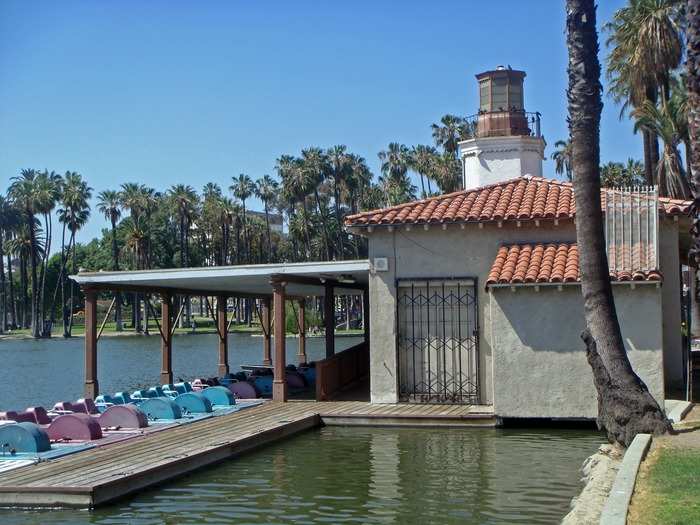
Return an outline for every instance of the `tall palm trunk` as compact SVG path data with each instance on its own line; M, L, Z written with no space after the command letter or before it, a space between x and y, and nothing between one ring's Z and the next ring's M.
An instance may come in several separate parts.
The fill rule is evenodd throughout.
M700 0L687 0L687 44L686 48L687 60L686 64L687 74L686 80L688 93L688 118L690 141L690 153L692 177L692 187L694 200L693 205L693 223L694 245L691 251L697 267L700 262Z
M66 228L66 224L64 221L62 231L61 258L61 264L62 272L59 279L61 290L61 312L63 328L63 336L68 338L68 323L67 306L65 289L66 287L66 281L65 270L67 263L65 239Z
M116 219L112 216L110 219L111 225L112 243L113 271L119 271L119 254L116 229ZM117 332L123 331L122 312L122 298L120 292L116 292L115 295L115 315L114 313L115 327Z
M22 298L21 304L22 308L22 320L21 324L22 328L27 329L30 327L30 317L31 319L30 308L29 281L27 264L27 256L23 253L20 257L20 283Z
M38 246L37 242L33 216L28 212L27 219L27 224L29 229L30 241L30 259L31 281L31 335L35 338L39 338L41 334L40 330L39 307L39 291L38 268L38 262L37 258L38 252Z
M16 329L18 325L17 305L15 299L14 287L12 271L12 258L10 252L6 256L7 260L9 288L9 296L10 310L12 322L11 322L10 326L12 329Z
M670 424L645 385L633 370L626 353L615 308L605 246L603 221L601 207L599 160L599 127L602 108L596 15L594 0L567 0L567 42L569 54L568 74L569 82L567 94L569 110L569 125L573 155L574 191L576 203L576 231L579 250L581 280L586 326L582 337L586 345L587 359L591 366L598 395L598 425L606 430L609 440L628 446L637 433L661 434L670 430Z
M344 259L344 250L343 233L342 220L340 210L340 199L339 178L336 174L334 177L334 202L335 214L337 225L337 252L341 260Z
M69 307L68 332L67 336L71 338L74 319L74 316L75 288L73 281L69 281L69 292L70 290ZM71 233L71 261L72 268L71 272L75 275L77 273L76 256L76 238L75 233L73 230Z
M329 236L328 231L326 218L321 205L319 193L317 188L314 189L314 194L317 207L322 226L323 238L326 254L326 260L330 261L332 259Z
M2 315L0 318L0 333L4 333L7 329L8 325L7 298L6 282L4 266L3 237L3 231L0 227L0 292L2 299L0 303L0 307L2 308Z
M267 200L264 200L264 209L266 224L267 233L268 247L268 262L272 262L273 258L272 244L271 239L271 230L269 216L269 211L268 204Z

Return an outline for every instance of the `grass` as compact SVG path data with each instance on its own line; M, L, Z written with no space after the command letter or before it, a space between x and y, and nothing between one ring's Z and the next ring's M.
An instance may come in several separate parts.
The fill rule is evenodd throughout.
M638 478L635 490L634 503L639 505L634 511L631 523L638 523L644 525L683 525L700 523L700 448L691 448L664 447L658 451L645 473Z

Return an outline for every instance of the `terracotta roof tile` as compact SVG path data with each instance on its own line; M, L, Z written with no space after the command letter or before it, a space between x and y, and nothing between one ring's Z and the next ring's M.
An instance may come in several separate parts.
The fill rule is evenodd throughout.
M468 221L479 222L548 219L573 219L575 212L575 202L571 183L548 179L525 176L496 184L434 197L387 208L365 212L349 216L344 220L347 226L356 226L463 222ZM663 198L659 198L661 213L668 215L683 215L689 212L691 201ZM605 198L612 190L602 190L601 195L603 206L605 206Z
M579 260L578 247L576 243L536 243L532 244L518 244L502 246L499 250L493 263L487 279L486 285L502 284L545 283L570 283L580 281ZM611 272L611 281L662 281L662 276L658 270L646 271L635 271L622 270Z

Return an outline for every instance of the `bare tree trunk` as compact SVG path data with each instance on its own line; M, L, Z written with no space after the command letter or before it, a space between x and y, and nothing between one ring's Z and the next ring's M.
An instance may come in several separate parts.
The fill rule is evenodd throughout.
M16 329L18 325L17 305L15 299L14 287L12 271L12 258L9 252L6 257L7 257L8 276L9 286L9 298L11 315L12 321L10 325L11 329Z
M6 331L8 326L7 297L6 283L4 265L3 240L4 235L2 229L0 229L0 294L2 295L2 299L0 306L2 309L2 316L0 319L0 333L4 333Z
M671 430L671 426L658 404L631 366L623 342L614 303L605 246L600 190L600 172L599 130L602 107L595 6L593 0L567 0L567 42L569 54L568 74L569 80L568 90L569 124L573 156L574 192L576 203L576 228L585 316L587 327L582 336L598 393L598 425L606 430L609 440L628 446L637 433L661 434Z

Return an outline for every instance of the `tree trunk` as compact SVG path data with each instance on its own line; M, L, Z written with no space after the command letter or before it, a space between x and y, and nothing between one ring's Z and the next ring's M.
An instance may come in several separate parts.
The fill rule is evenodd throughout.
M71 338L74 319L75 291L75 287L73 281L69 281L69 312L67 336ZM71 252L71 258L72 272L75 276L77 272L76 257L76 243L75 232L71 231L71 244L70 248Z
M690 154L692 174L693 210L692 208L694 245L691 249L691 254L697 268L700 264L700 0L687 0L687 28L686 32L687 42L686 50L687 56L686 67L687 71L688 111L690 144L691 150Z
M38 248L33 217L28 213L28 221L27 225L29 229L30 241L30 258L31 280L31 335L35 338L39 338L41 334L40 330L39 307L39 292L38 269L37 252Z
M28 329L30 324L30 305L28 276L27 263L27 259L26 255L20 255L20 283L22 298L21 304L22 308L22 320L21 325L23 329Z
M609 440L628 446L636 434L642 432L658 435L671 430L671 425L645 385L634 372L628 359L621 334L614 303L605 246L600 190L600 172L599 129L602 107L595 6L593 0L567 0L567 42L569 54L568 74L569 82L567 94L569 110L569 125L573 155L574 189L576 204L576 228L586 329L582 335L598 393L598 426L606 430Z
M17 322L18 317L17 314L17 306L15 300L14 287L12 271L12 258L9 252L6 257L7 259L9 290L9 296L10 310L12 322L10 324L11 329L16 329L18 325Z
M647 130L642 130L643 147L644 165L645 184L652 187L655 183L655 166L652 157L652 133Z
M0 333L4 333L7 329L8 325L7 298L6 281L5 277L4 264L3 239L4 235L2 229L0 229L0 292L2 299L0 303L0 307L2 308L2 315L0 318Z

